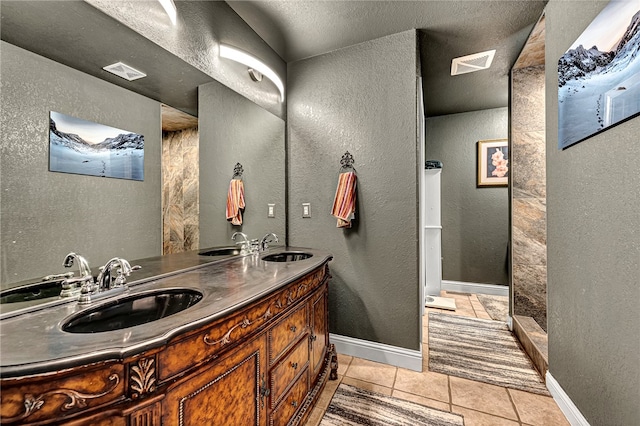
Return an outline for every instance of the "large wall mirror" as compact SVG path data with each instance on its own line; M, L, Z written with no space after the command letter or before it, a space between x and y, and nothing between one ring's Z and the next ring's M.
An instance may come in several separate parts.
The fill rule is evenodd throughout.
M3 1L1 7L1 126L2 152L0 167L0 280L2 289L49 274L65 272L62 262L66 254L73 251L85 256L94 268L116 255L132 260L160 255L166 251L163 227L163 198L170 195L166 170L174 170L163 153L162 105L166 104L198 118L199 169L198 180L197 230L200 247L232 244L229 237L236 229L256 238L273 231L284 241L286 230L285 194L284 121L86 2L56 2ZM49 111L56 112L144 135L144 181L139 181L49 172ZM247 204L242 227L234 227L226 221L224 202L235 162L244 164ZM145 78L130 82L102 71L102 67L118 61L131 61L147 74ZM186 176L194 157L183 157L181 183ZM275 218L267 218L267 204L276 204Z

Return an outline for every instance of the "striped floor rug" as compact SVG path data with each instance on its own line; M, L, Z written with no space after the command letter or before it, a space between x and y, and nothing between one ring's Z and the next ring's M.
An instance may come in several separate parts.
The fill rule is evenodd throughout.
M429 371L437 372L463 378L544 395L549 395L544 383L528 357L523 351L505 323L497 321L465 317L431 312L429 316L428 338L429 352Z
M457 414L451 413L429 408L415 403L392 397L379 394L344 384L340 384L319 426L340 426L359 425L382 426L415 426L419 425L432 426L464 426L463 417Z

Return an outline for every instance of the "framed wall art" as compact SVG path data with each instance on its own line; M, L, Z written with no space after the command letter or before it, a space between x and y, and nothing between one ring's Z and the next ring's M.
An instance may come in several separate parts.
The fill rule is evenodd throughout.
M136 133L100 124L51 111L49 127L49 171L58 172L144 181L144 136Z
M640 114L640 1L611 1L593 21L558 61L558 109L559 113L558 148L564 149Z
M477 142L477 187L486 187L507 186L509 175L509 160L508 139L494 139L492 140L481 140Z

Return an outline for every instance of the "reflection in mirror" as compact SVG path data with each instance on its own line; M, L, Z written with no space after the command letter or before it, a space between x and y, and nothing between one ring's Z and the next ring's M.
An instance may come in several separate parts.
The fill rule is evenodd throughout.
M269 232L275 232L283 243L286 236L284 142L285 124L283 120L267 111L220 83L214 82L199 87L200 133L200 247L206 247L233 243L230 236L238 230L248 235L250 239L259 239ZM241 163L243 167L242 177L244 186L245 207L242 213L242 225L236 226L227 221L225 210L228 190L236 163ZM275 217L268 217L269 204L274 204Z
M255 239L274 231L285 241L284 176L284 122L138 34L83 2L57 2L55 7L39 2L3 2L0 83L2 157L0 165L0 288L9 288L23 281L67 271L60 260L71 251L82 253L94 269L116 255L132 260L161 255L172 238L163 228L163 211L180 191L163 188L161 101L199 116L199 155L182 152L182 209L191 213L181 217L183 250L230 244L230 235L236 229L225 220L225 199L234 163L244 164L247 205L241 230ZM49 118L50 110L145 135L144 182L48 172ZM146 78L128 82L100 71L114 56L134 57L145 63ZM75 25L41 25L43 21L62 23L81 16L85 25L103 29L72 44L59 40L74 39ZM199 95L204 113L184 105L197 105L198 87L210 95ZM276 218L267 218L267 204L276 204ZM184 186L186 180L196 181L198 186ZM65 8L77 8L76 13L65 13ZM169 170L177 158L169 156ZM179 212L164 219L173 222Z
M199 167L199 143L198 118L192 116L166 105L162 105L162 213L163 227L162 240L163 254L179 253L184 251L195 250L199 248L199 220L198 215Z

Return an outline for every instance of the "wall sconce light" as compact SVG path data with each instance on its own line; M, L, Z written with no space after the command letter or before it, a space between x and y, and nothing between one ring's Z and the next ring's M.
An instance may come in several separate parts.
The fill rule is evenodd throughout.
M285 97L284 84L280 78L271 68L255 57L243 51L227 45L221 44L220 47L220 57L233 60L243 64L253 70L253 75L257 76L256 72L266 77L273 82L280 92L280 100L283 101ZM252 73L250 70L250 76Z
M177 10L175 4L173 0L158 0L166 12L170 19L173 25L176 25L177 17Z

